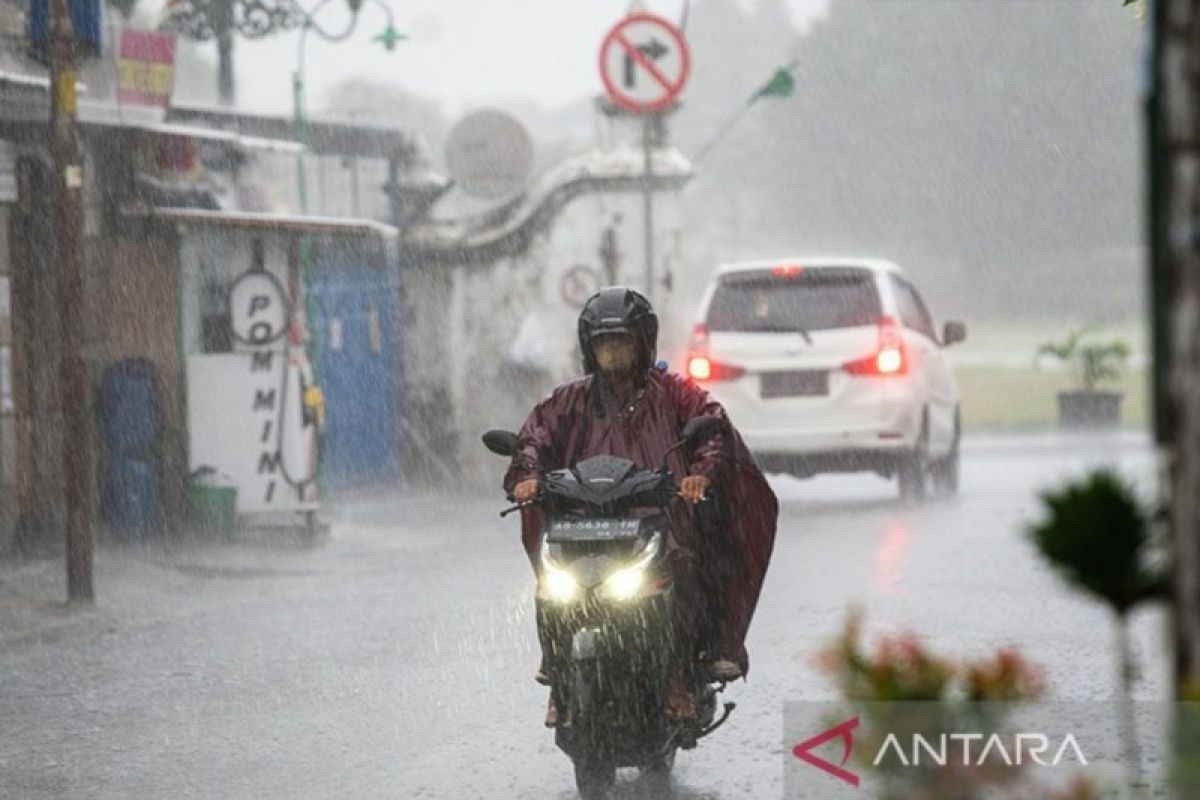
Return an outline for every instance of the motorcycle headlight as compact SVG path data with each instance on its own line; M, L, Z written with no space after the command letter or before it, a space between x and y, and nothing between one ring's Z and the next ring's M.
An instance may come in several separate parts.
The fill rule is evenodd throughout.
M641 589L644 578L644 569L626 568L617 571L610 575L604 582L605 593L617 600L628 600L637 596Z
M645 547L637 556L635 562L612 573L605 581L603 585L604 592L610 597L617 600L629 600L638 596L643 586L647 569L657 553L661 545L661 533L655 533Z
M579 584L570 573L557 565L551 556L548 542L543 541L541 552L541 584L546 594L554 601L564 603L571 601L576 597L579 591Z
M574 577L567 572L548 565L543 565L542 583L547 593L553 600L564 603L573 600L578 592L578 584Z

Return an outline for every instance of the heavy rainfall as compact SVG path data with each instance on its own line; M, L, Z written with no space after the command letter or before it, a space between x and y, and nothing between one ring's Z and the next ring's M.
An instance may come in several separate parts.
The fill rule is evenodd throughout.
M1197 797L1200 664L1200 372L1194 160L1200 105L1193 80L1200 0L588 0L0 0L0 798L478 798ZM1003 747L1018 731L1052 745L1032 764Z

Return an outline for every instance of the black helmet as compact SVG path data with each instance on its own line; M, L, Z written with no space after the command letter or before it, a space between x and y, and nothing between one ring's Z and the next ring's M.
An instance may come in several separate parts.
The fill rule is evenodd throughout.
M597 368L591 341L597 335L617 333L628 333L634 336L639 352L638 370L648 370L655 362L658 327L658 318L648 300L640 293L628 287L616 286L602 289L589 298L581 312L578 322L578 335L585 373L592 374Z

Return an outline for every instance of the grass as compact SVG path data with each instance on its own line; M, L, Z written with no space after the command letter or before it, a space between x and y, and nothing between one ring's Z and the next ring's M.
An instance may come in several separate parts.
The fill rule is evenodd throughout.
M971 323L967 341L948 351L960 392L964 429L969 432L1050 430L1057 428L1057 392L1081 388L1075 365L1055 365L1052 359L1044 359L1040 369L1034 366L1035 353L1042 342L1061 340L1066 333L1079 327L1078 321L1066 319L1057 321ZM1104 343L1116 339L1127 342L1133 352L1131 359L1121 368L1119 380L1099 385L1099 389L1123 392L1122 424L1126 429L1145 428L1149 423L1148 345L1144 321L1133 319L1124 323L1095 328L1090 340Z
M991 366L962 366L955 369L960 395L964 430L968 432L1007 431L1050 429L1057 427L1057 409L1056 396L1059 391L1079 388L1075 376L1070 370L1037 370L1032 367L1014 368ZM1149 377L1145 368L1127 367L1118 381L1104 384L1099 388L1123 392L1122 425L1126 428L1145 428L1148 424Z

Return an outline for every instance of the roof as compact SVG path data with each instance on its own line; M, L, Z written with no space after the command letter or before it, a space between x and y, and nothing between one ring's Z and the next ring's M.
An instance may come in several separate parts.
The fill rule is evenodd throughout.
M320 120L309 118L305 124L305 143L309 151L318 154L353 156L384 159L395 157L409 160L416 155L416 137L404 130L378 125L337 121ZM271 116L252 114L229 109L194 106L173 106L167 110L167 122L195 125L204 125L245 136L273 139L297 140L295 122L290 116Z
M285 232L301 232L369 237L393 238L398 236L398 230L391 226L371 220L250 212L215 211L180 208L153 208L142 215L189 226L219 226Z
M85 97L80 99L78 110L79 124L84 130L138 130L163 135L181 136L227 144L244 148L297 154L305 151L305 147L295 141L286 129L279 136L247 135L235 130L223 130L208 126L181 124L169 121L164 122L160 111L118 105ZM49 80L42 76L0 71L0 125L7 123L24 129L26 139L41 141L44 137L44 128L50 119ZM78 90L86 94L87 86L77 82Z
M276 152L295 155L303 153L306 149L302 144L286 139L275 139L247 136L234 132L198 126L124 119L116 116L98 115L87 115L80 122L86 126L117 128L123 130L134 129L166 136L175 136L221 143L247 149Z
M716 276L769 269L783 265L800 265L807 269L859 267L878 272L903 274L904 270L899 265L885 259L869 257L858 258L852 257L822 257L807 256L803 257L785 257L767 260L759 260L733 263L722 265L716 272Z

